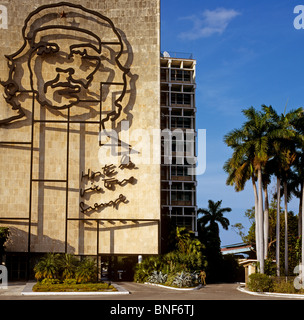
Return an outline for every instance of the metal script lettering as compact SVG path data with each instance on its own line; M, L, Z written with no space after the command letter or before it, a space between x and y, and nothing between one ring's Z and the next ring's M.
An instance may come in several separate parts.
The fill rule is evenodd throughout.
M118 209L118 208L121 203L125 204L129 203L128 202L127 198L123 195L120 195L119 198L114 201L111 201L107 203L99 203L101 204L95 203L93 208L92 206L85 208L85 207L84 201L80 203L80 208L82 213L85 214L91 213L91 212L100 210L108 207L112 207L116 209Z

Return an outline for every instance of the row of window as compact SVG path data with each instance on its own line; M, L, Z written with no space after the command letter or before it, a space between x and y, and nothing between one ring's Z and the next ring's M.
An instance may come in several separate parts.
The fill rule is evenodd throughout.
M172 108L171 112L171 116L184 117L195 117L195 113L194 110L190 109L176 108ZM170 116L169 115L169 109L165 108L162 108L161 113L162 117Z
M191 80L191 73L193 72L186 70L176 70L172 69L171 72L171 81L182 82L190 82ZM164 81L169 81L168 74L169 70L165 69L161 69L161 80Z
M191 118L171 117L171 127L174 128L191 128L192 126ZM167 121L166 117L165 119L164 117L162 120L162 126L165 127L166 127Z
M172 166L171 169L171 175L174 176L192 176L189 173L189 167L179 166ZM166 168L162 168L161 171L162 176L165 177L167 172Z
M171 186L171 190L191 190L195 191L195 184L193 183L184 183L178 182L180 183L173 182ZM167 182L162 182L161 187L165 190L169 190L170 188L169 183Z
M171 105L186 105L190 106L192 105L191 102L191 94L179 93L171 93ZM161 104L162 106L166 106L169 105L168 94L169 93L163 92L161 94Z
M178 192L174 191L176 192L171 192L171 200L174 201L192 201L193 196L192 192Z

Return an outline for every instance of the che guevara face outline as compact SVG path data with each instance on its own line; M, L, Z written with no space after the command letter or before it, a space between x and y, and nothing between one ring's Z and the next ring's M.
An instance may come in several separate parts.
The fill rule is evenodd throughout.
M25 111L22 106L22 97L19 101L20 92L29 92L15 76L18 69L23 60L23 57L27 57L28 68L30 75L29 79L31 91L35 94L36 99L41 103L50 108L57 109L64 109L69 108L77 104L82 93L91 86L94 78L98 81L97 77L98 65L103 58L101 52L102 46L115 45L114 63L122 74L122 79L123 85L121 94L114 102L115 109L107 114L101 125L110 120L115 121L119 116L122 110L122 102L125 96L127 88L127 82L126 77L130 70L121 64L120 58L124 52L124 44L120 32L109 18L95 11L83 7L83 6L64 2L64 3L45 5L40 7L34 11L26 18L22 32L24 42L21 48L13 54L5 56L8 61L9 75L8 80L0 82L4 89L4 97L7 102L17 114L5 119L0 120L0 125L7 125L26 116ZM42 54L47 54L49 50L56 54L57 47L48 46L49 41L42 42L41 40L35 40L36 36L40 31L50 30L51 29L60 29L60 31L69 30L75 33L85 33L85 37L91 39L88 43L76 44L71 44L69 52L64 52L72 59L76 56L97 64L85 77L78 77L75 68L65 68L57 67L57 75L52 79L45 79L50 88L41 90L41 84L44 80L40 78L40 96L34 81L35 76L39 76L39 74L35 74L36 70L32 68L32 58L36 55ZM93 32L87 29L84 24L74 25L56 24L51 22L58 16L58 12L64 12L64 16L60 18L77 16L85 18L89 15L91 20L96 22L97 26L102 25L107 27L117 40L110 40L102 39ZM60 81L64 85L61 88L57 87L56 102L54 105L50 98L51 93L51 89L56 89L56 82L52 83L58 75L61 76L65 74L65 81ZM51 18L47 22L40 17L44 17ZM87 48L87 52L83 51Z
M78 104L81 96L88 90L94 78L94 76L101 67L100 44L97 37L94 39L89 35L78 31L79 36L71 41L71 36L67 33L60 32L60 36L56 31L53 35L41 36L39 29L36 33L32 43L32 51L30 55L29 67L31 74L31 84L33 91L37 91L37 99L40 104L59 110L66 109Z

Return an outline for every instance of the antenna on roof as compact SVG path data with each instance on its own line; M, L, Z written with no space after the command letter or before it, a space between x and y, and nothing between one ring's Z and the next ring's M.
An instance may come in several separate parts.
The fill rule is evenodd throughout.
M169 58L170 56L170 54L166 51L163 52L163 57Z

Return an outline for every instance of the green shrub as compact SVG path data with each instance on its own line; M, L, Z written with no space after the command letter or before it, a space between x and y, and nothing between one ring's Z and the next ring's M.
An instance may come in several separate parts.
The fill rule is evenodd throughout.
M76 280L79 283L84 283L95 282L97 278L97 266L95 261L87 258L80 262L80 263L75 272Z
M258 273L254 273L256 274L251 274L249 277L248 288L250 291L257 292L268 292L273 291L273 279L267 275Z
M179 251L174 251L169 253L164 256L165 265L167 268L166 273L175 273L185 271L190 272L190 273L194 271L203 268L201 267L206 265L203 262L203 257L201 252L189 253L190 254L183 253Z
M149 283L160 284L165 284L167 280L168 276L167 274L163 274L160 270L159 274L157 271L153 271L152 275L150 277L149 276L147 280Z
M303 294L304 290L302 289L298 290L295 288L294 281L295 278L293 277L287 277L289 278L283 277L273 277L273 292L282 293L287 293L294 294L298 293Z
M77 280L75 279L65 279L63 282L64 285L76 285L77 284Z
M77 284L46 284L42 284L42 282L38 282L38 283L34 285L33 290L35 292L88 292L109 291L118 291L113 286L107 283L99 283ZM71 280L66 280L69 281Z
M60 270L59 261L59 254L49 253L39 261L34 267L35 277L37 280L50 279L54 279L59 278L59 268Z
M147 257L143 259L142 263L137 265L135 270L134 281L142 283L146 282L161 283L166 283L166 285L170 285L179 277L185 278L186 273L190 278L189 282L195 283L195 279L192 279L192 273L205 267L207 264L206 258L202 255L202 250L203 246L199 240L195 238L193 232L189 232L186 228L176 228L174 235L176 244L175 245L175 251L172 251L164 255L154 256Z
M189 287L193 286L192 285L192 278L190 273L181 271L183 272L177 274L175 277L175 278L172 283L172 285L180 288Z
M142 263L138 264L137 265L135 269L134 280L136 282L142 283L146 282L151 275L155 271L159 272L162 271L162 273L168 273L163 269L166 269L164 260L163 260L162 256L151 256L143 259Z
M35 277L38 281L42 281L46 279L57 279L59 284L60 280L65 283L69 283L69 279L71 284L76 282L81 283L95 282L97 278L97 266L95 261L89 259L85 259L79 263L78 259L74 255L66 254L59 254L49 253L41 259L34 267Z
M58 279L52 279L46 278L42 280L41 283L41 284L46 285L59 284L60 282L60 280Z
M176 274L174 273L170 273L172 274L168 274L167 280L165 284L165 285L169 286L173 286L173 281L175 280L176 276Z
M198 285L198 273L196 272L191 273L182 271L181 273L177 273L174 278L171 285L177 287L181 288L194 287Z
M77 266L79 262L75 256L71 254L62 254L64 255L60 255L59 262L58 260L60 271L61 277L63 280L74 279L75 279L75 275Z
M276 276L276 265L274 261L273 263L273 260L269 258L267 259L266 259L264 263L265 263L264 269L265 273L266 274L270 276Z
M9 233L9 228L7 227L0 227L0 253L2 253L3 252L5 247L4 246L5 243L8 239L10 232Z

